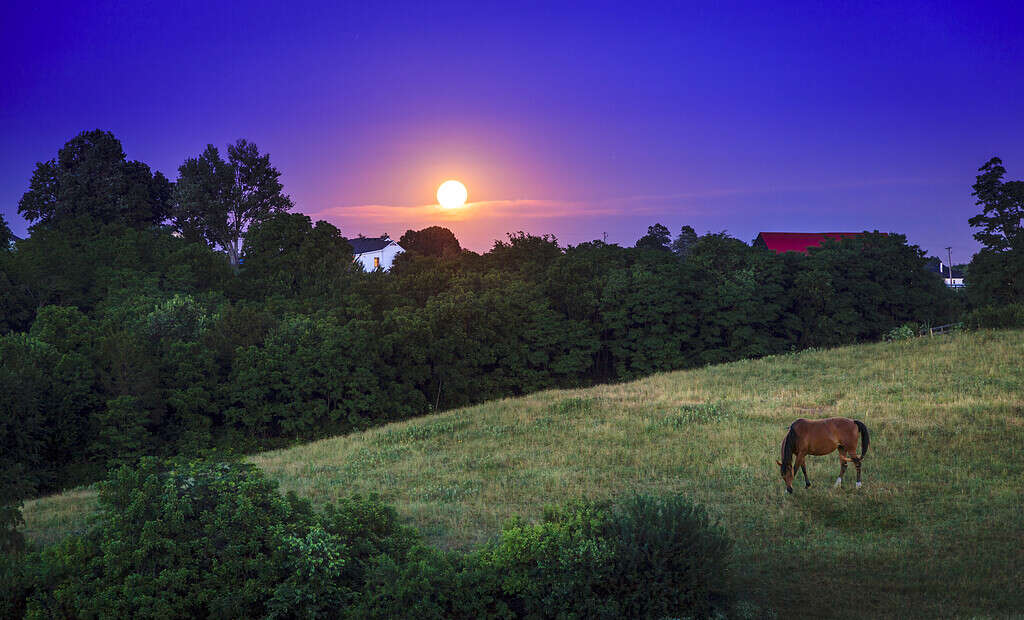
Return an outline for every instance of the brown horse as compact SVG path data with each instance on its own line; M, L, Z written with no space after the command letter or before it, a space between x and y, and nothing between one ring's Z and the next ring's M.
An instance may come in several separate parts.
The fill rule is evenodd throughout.
M811 486L807 476L804 460L807 455L826 455L838 449L841 466L839 477L834 486L840 486L849 461L855 464L857 472L856 488L861 488L861 459L867 454L869 443L869 436L867 428L862 422L844 418L830 418L818 420L800 419L796 420L790 427L781 447L781 461L776 461L781 469L781 474L786 484L787 492L793 493L792 483L797 467L802 471L807 488ZM855 454L859 434L862 444L862 451L859 457ZM790 463L795 456L795 463Z

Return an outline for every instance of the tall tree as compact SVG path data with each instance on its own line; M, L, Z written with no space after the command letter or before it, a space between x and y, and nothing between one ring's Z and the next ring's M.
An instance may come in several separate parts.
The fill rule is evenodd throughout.
M462 249L460 244L454 234L447 228L436 226L431 226L418 231L408 230L400 238L399 243L406 251L419 253L427 256L444 257L458 255Z
M160 172L152 173L145 163L127 160L121 144L112 133L98 130L80 133L61 148L56 159L38 163L30 181L30 188L19 201L18 212L35 224L58 226L85 218L106 224L119 223L140 229L164 221L169 216L171 184Z
M982 229L973 236L987 248L996 251L1019 250L1024 252L1024 226L1021 221L1024 217L1024 181L1001 181L1006 172L999 157L993 157L980 168L973 189L973 195L977 197L976 205L982 206L982 213L969 219L969 225Z
M180 233L188 239L201 240L212 246L219 246L226 252L233 268L237 271L244 234L251 224L265 220L273 214L286 212L294 206L289 196L283 193L283 187L279 180L280 172L270 164L269 154L260 154L256 145L240 138L236 143L227 147L228 159L224 160L215 146L209 145L199 157L187 159L179 169L179 177L174 194L174 222Z
M639 239L636 243L635 248L641 248L663 250L670 250L669 245L671 238L669 229L660 223L656 223L655 225L649 226L647 234Z
M681 258L687 258L692 252L698 241L698 237L694 229L688 225L682 226L679 234L675 240L671 243L671 250Z
M1 213L0 215L0 252L7 250L13 239L13 234Z
M977 198L976 204L982 207L981 213L969 219L969 225L981 229L973 236L985 246L973 258L967 274L968 295L974 303L980 306L994 304L998 305L1024 302L1024 216L1024 181L1002 181L1006 171L998 157L994 157L980 167L973 193Z
M245 258L242 279L259 300L275 293L290 297L308 298L328 294L339 286L339 277L353 269L352 249L336 227L326 221L317 221L315 227L308 216L298 213L280 213L254 224L249 230L243 254Z

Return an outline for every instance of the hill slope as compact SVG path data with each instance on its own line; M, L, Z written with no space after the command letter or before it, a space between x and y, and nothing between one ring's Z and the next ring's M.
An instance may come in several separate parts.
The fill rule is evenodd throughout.
M574 497L607 498L633 491L682 492L710 508L736 541L735 577L743 593L786 616L941 615L1015 612L1022 607L1024 524L1020 511L1024 471L1019 449L1024 442L1024 331L983 332L808 352L659 375L629 383L581 390L549 391L521 398L501 400L253 457L283 487L320 503L353 493L379 493L438 545L463 548L494 535L509 515L539 516L544 506ZM796 485L793 497L785 494L775 461L784 432L794 418L834 416L862 419L871 431L871 446L864 464L864 488L832 490L839 466L835 456L808 458L812 489ZM26 505L27 536L43 543L78 527L93 504L93 493L87 490L37 500Z

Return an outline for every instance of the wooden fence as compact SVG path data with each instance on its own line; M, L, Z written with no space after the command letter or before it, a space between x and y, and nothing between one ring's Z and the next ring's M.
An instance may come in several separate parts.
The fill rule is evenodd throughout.
M962 328L963 324L962 322L953 323L939 326L925 328L920 331L919 336L927 335L932 336L946 334L958 329Z

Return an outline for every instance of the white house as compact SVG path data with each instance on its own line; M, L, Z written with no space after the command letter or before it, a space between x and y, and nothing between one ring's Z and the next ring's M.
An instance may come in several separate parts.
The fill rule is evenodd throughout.
M943 279L946 286L955 289L964 288L964 274L957 269L951 268L940 261L933 260L927 266L929 271L939 274Z
M353 247L354 260L361 263L366 271L372 271L378 269L389 270L396 256L405 251L400 245L386 235L379 238L360 237L352 239L348 239L348 243Z
M951 288L962 288L965 286L964 281L964 274L958 270L940 262L939 269L946 285Z

